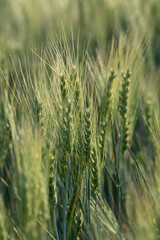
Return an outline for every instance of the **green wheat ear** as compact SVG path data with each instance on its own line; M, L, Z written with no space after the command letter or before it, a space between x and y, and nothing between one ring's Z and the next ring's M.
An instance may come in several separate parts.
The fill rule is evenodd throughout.
M84 140L84 155L86 164L89 164L91 149L91 121L90 110L88 107L85 112L85 125Z
M111 103L112 89L113 81L116 77L115 73L113 69L112 70L111 68L110 73L108 80L107 89L105 93L105 99L103 107L103 119L106 119L107 113L108 115L109 110L111 111L110 107Z
M71 144L72 140L73 126L72 121L73 123L72 108L71 110L72 106L70 96L69 94L71 94L70 89L71 88L67 88L67 80L64 75L60 76L60 86L61 90L62 106L62 121L60 125L60 138L59 136L60 144L61 154L59 167L61 175L64 181L67 170L68 164L68 160L67 160L71 152Z
M60 173L62 177L63 181L65 178L68 166L68 160L67 160L70 154L71 150L71 145L70 140L71 142L71 136L70 129L71 129L70 125L70 121L69 116L70 112L68 112L65 108L64 112L62 128L62 134L60 142L61 142L61 155L59 167L60 167Z
M121 152L124 156L125 151L127 150L128 138L129 137L128 126L127 122L123 124L122 131L122 141Z
M55 170L55 158L53 154L50 154L49 169L49 202L51 210L55 210L54 209L57 203L56 192L56 180L55 173L56 175Z
M127 148L128 139L129 135L128 128L129 122L127 118L127 110L128 100L129 86L130 82L131 70L129 69L126 74L123 74L123 76L122 89L120 93L119 104L119 110L122 120L122 142L121 153L124 154Z
M97 154L95 148L92 149L91 160L91 168L92 174L91 172L92 177L92 181L91 184L93 192L96 194L98 190L98 163Z
M101 159L103 159L103 153L105 141L106 131L107 126L111 119L111 114L112 108L111 110L112 93L112 89L113 81L116 77L114 70L113 69L110 71L110 75L108 79L107 90L106 88L104 99L102 112L100 118L100 122L99 139L99 146L101 150Z
M66 89L66 85L65 76L64 75L60 75L60 86L61 92L62 100L65 100L67 93Z
M44 124L43 111L43 104L36 96L35 98L34 111L35 121L35 125L37 125L39 127L43 128Z
M128 100L129 85L130 81L131 71L129 70L127 70L126 76L124 73L123 76L122 89L120 93L119 104L119 111L122 118L122 119L126 119L127 106Z

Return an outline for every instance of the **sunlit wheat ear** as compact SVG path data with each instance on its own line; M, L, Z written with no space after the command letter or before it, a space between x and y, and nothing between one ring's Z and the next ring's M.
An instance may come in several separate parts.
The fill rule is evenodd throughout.
M97 193L98 189L98 162L96 150L95 148L92 149L91 158L91 168L92 180L91 185L92 183L92 189L95 194Z
M128 126L129 122L127 118L127 114L128 98L129 88L131 72L130 69L128 69L126 74L123 74L122 85L122 89L120 93L119 102L119 110L122 120L122 142L121 153L124 154L127 148L128 138L129 137Z
M57 203L56 190L56 173L55 164L56 166L55 162L55 158L53 153L50 154L49 167L49 199L50 209L53 210L54 210L55 207Z
M85 112L85 125L84 140L84 156L86 164L89 164L90 157L91 151L91 119L90 110L88 107Z

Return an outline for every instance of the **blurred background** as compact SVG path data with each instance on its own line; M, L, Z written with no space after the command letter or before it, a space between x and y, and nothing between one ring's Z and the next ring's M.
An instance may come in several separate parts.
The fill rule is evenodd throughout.
M0 0L0 53L1 65L6 56L14 53L18 51L19 54L31 48L36 47L38 50L46 40L52 38L62 30L62 24L69 42L72 36L71 32L73 32L75 42L79 32L80 32L80 47L84 47L89 41L89 46L93 53L96 51L97 46L105 49L113 38L118 41L120 34L125 33L132 34L132 36L137 35L140 41L149 39L150 57L153 62L157 67L160 63L160 4L159 0L106 0L63 0L59 1L53 0L17 0L13 1L9 0Z

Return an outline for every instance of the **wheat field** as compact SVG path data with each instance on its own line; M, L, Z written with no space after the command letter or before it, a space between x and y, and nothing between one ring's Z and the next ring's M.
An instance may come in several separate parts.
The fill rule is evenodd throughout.
M63 0L59 1L51 0L0 0L0 240L82 240L156 240L160 239L160 112L160 0L87 0Z

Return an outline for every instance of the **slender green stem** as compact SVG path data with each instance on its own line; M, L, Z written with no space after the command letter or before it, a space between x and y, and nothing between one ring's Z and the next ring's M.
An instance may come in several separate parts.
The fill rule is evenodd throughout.
M68 227L67 236L67 240L69 239L70 234L72 225L72 221L73 219L76 206L80 193L81 188L83 180L85 168L85 162L84 160L84 164L81 177L80 183L77 191L76 196L74 200L73 207L72 205L71 213L69 219Z
M53 218L55 230L56 236L56 240L59 240L59 236L57 227L56 218L56 210L54 208L53 214Z
M1 187L0 191L1 189L1 194L3 194L3 187L4 189L3 181L1 181ZM1 170L1 176L0 176L1 178L2 180L4 176L2 175L4 175L3 168L2 166L0 172Z
M90 225L90 182L88 168L87 166L85 170L86 184L86 206L87 220L88 225Z
M66 176L66 180L64 184L63 182L63 240L66 240L66 228L67 230L66 225L66 220L67 204L67 195L68 187L68 183L70 168L70 158L68 158L68 168Z
M123 156L123 190L124 198L123 202L124 208L124 213L126 221L127 221L127 217L126 204L126 192L127 194L126 187L126 170L127 172L126 165L126 158L127 157Z
M120 165L121 151L122 135L122 124L121 122L120 131L120 139L119 143L118 156L117 161L118 177L118 219L120 226L121 229L121 223L122 225L121 220L121 192L119 191L121 191L120 187L121 189L121 172Z
M100 240L102 240L102 234L100 221L98 213L98 198L96 193L96 198L95 209L97 221L98 231L98 235Z

